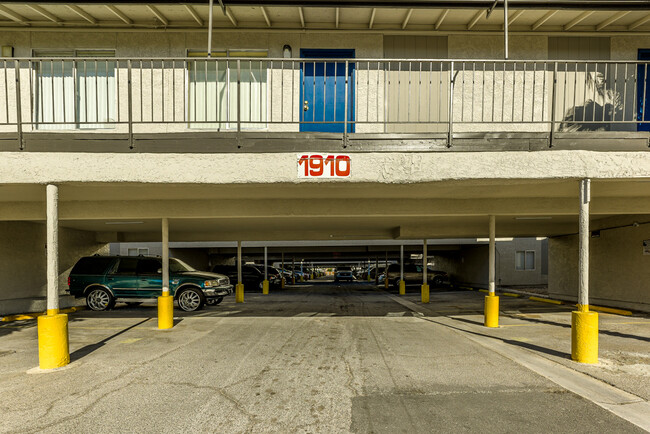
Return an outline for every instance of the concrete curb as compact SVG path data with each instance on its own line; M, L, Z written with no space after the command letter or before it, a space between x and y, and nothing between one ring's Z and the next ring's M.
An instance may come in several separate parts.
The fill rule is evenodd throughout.
M32 313L20 314L8 315L0 318L0 322L10 322L24 320L32 320L37 318L40 316L45 315L45 312L39 312L37 313ZM86 309L82 306L71 307L71 308L62 309L58 312L63 313L72 313Z

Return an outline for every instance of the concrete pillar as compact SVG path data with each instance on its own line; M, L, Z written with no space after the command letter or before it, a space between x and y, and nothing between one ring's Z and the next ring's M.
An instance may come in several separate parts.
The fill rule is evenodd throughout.
M284 252L282 252L281 255L281 268L282 272L281 277L281 288L284 289L286 284L285 276L284 272L285 268L284 256Z
M385 257L385 285L384 283L385 289L387 289L389 288L388 269L388 254L386 250Z
M378 269L379 271L378 264L379 264L378 260L378 256L376 256L375 271L375 284L378 285L379 276Z
M264 271L263 292L264 295L268 295L269 291L269 285L267 268L268 254L268 250L266 246L264 248L264 261L263 263L264 267Z
M368 257L367 264L367 281L370 282L371 280L370 271L370 267L371 261L370 257Z
M160 297L158 297L158 329L171 329L173 326L173 296L170 295L169 280L169 223L168 218L162 218L162 293Z
M577 311L572 312L572 359L577 362L594 364L598 362L598 313L589 311L589 251L590 229L589 221L590 217L590 179L582 179L580 183L579 233L579 250L578 267L579 271Z
M404 246L400 244L400 273L399 290L399 294L401 295L405 295L405 291L404 270Z
M421 299L422 303L429 303L430 296L429 294L428 275L427 262L428 264L427 247L427 241L425 238L423 241L423 256L422 263L423 279L423 283L421 289Z
M46 271L47 283L47 310L46 314L38 317L37 323L38 333L39 365L40 369L53 369L62 367L70 363L68 331L68 315L59 313L58 275L58 185L46 185L46 217L47 267Z
M242 248L241 241L238 241L237 244L237 278L238 282L236 286L235 299L236 303L240 303L244 301L244 285L242 279Z
M495 240L496 238L496 220L494 215L489 215L489 252L488 257L489 285L488 296L485 297L484 312L484 326L493 328L498 327L499 313L499 298L495 293L496 260Z

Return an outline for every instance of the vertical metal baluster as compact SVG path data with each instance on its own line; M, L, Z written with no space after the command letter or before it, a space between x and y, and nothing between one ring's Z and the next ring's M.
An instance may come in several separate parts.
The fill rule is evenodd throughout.
M389 76L390 68L390 62L383 61L384 75L384 132L386 132L388 123L389 122L388 115L388 104L389 86L390 74Z
M144 88L143 81L143 61L141 58L138 62L139 68L139 75L140 83L139 81L140 95L140 122L142 123L144 118L143 111L143 86Z
M78 119L77 102L77 78L76 80L77 74L77 61L72 59L72 67L73 89L73 120L75 127L79 127Z
M281 68L281 79L280 106L281 117L280 122L284 124L284 107L283 103L284 97L283 99L284 91L284 60L280 60Z
M412 88L411 90L412 84L412 61L409 61L408 83L407 87L408 91L406 100L407 106L407 122L411 122L411 116L410 118L411 113L410 108L411 108L410 103L411 105Z
M40 101L38 121L42 123L43 122L45 106L44 99L43 76L43 71L44 61L39 61L39 76L40 86L39 93L41 101Z
M220 102L219 83L219 61L216 59L210 59L214 62L215 70L215 122L217 125L217 129L222 129L221 117L223 114L220 110L221 100Z
M513 69L513 73L512 94L512 99L511 114L511 118L510 122L514 124L515 116L514 118L515 110L515 106L516 102L515 98L516 90L516 62L512 62Z
M491 122L494 123L495 102L496 94L496 62L493 62L492 81L492 99L491 118Z
M105 85L106 83L106 119L105 121L107 124L110 120L110 116L109 101L110 100L109 95L109 80L108 75L109 73L108 60L105 60L106 76Z
M367 64L367 75L366 94L367 98L366 103L366 122L368 123L370 122L369 115L370 95L370 61L368 61Z
M347 147L348 123L348 119L349 115L348 110L349 110L348 99L348 83L349 62L347 59L345 62L345 71L344 69L345 77L344 84L345 88L344 97L344 124L343 147Z
M51 90L52 118L52 123L56 122L55 108L54 99L55 101L54 86L54 60L50 60L51 74Z
M625 115L626 113L626 105L627 85L628 78L627 74L628 64L626 63L625 62L624 77L623 99L622 120L624 123L626 119Z
M305 121L305 112L303 104L306 99L305 87L306 77L306 61L302 61L301 63L302 77L302 91L301 95L302 95L304 101L300 101L300 108L301 106L300 112L301 114L300 119L301 117L303 124Z
M161 119L164 124L165 120L165 104L166 100L164 91L165 79L165 68L164 59L161 59L161 115L162 119Z
M132 150L134 145L133 138L133 134L132 111L132 63L131 59L127 59L127 87L128 91L127 95L128 111L128 124L129 142L129 146Z
M543 62L544 69L543 70L542 94L542 104L541 108L542 112L542 117L541 121L544 122L546 118L545 113L546 115L546 104L545 106L546 100L545 98L546 94L546 84L547 66L547 62Z
M588 78L589 74L588 69L589 63L585 63L585 75L584 86L583 107L583 117L582 122L584 123L586 120L586 107L588 88ZM563 113L567 113L564 111L563 109Z
M462 80L461 101L461 123L464 122L465 114L464 106L465 104L465 97L466 93L465 88L465 63L463 60L462 65Z
M439 83L438 104L438 109L437 124L440 124L442 121L442 91L443 69L443 63L442 61L440 62L439 75L438 73L439 79L438 78Z
M334 114L334 123L338 122L337 121L336 111L337 105L338 92L337 88L338 82L337 78L338 74L338 62L335 61L334 64L335 68L334 79L334 102L333 106L334 106L333 110ZM315 106L315 102L314 100L314 104Z
M377 61L377 67L376 88L376 93L375 97L376 101L376 119L378 123L379 121L379 88L380 82L379 78L380 70L380 63L381 62Z
M422 70L422 63L420 60L419 64L418 87L417 91L418 95L418 104L417 119L417 123L420 123L421 107L422 79L421 80Z
M66 106L66 100L65 83L66 79L65 70L65 61L61 59L62 75L62 94L63 116L63 121L64 127L67 127L66 120L67 122L66 113L67 115Z
M642 105L641 118L642 124L646 119L647 118L645 108L646 110L646 106L647 84L647 78L648 66L647 62L644 66L643 88L643 96Z
M614 96L619 95L618 90L618 74L619 64L612 64L615 68L614 77ZM614 101L612 101L612 120L616 122L616 108L614 104Z
M230 121L231 123L231 98L230 91L231 83L230 85L231 79L231 71L230 60L226 60L226 100L227 98L226 105L227 105L226 109L227 111L226 116L226 120L227 128L231 128Z
M182 92L183 118L183 122L189 122L190 118L190 107L189 97L190 99L189 90L189 84L190 76L189 72L190 64L188 60L184 59L181 64L183 65L182 84Z
M484 122L485 100L485 82L486 66L486 62L483 62L482 79L482 87L481 108L481 122Z
M154 65L154 59L150 59L150 93L151 117L151 121L153 124L154 118Z
M237 132L240 133L241 131L241 60L237 59Z
M312 110L312 122L315 123L315 109L316 103L315 105L316 100L315 96L316 92L316 61L314 61L313 64L313 87L312 94L314 98L313 103L314 106ZM336 88L336 75L335 77L335 90ZM323 107L324 111L325 107Z
M358 89L358 84L359 76L358 71L355 72L358 72L354 74L354 79L350 84L350 85L354 84L354 90ZM355 104L353 108L353 112L355 115L353 120L358 121L359 115L358 117L359 108L359 104ZM363 69L362 68L359 63L359 70ZM353 99L356 101L356 98Z
M253 88L253 84L254 78L252 72L252 60L249 60L249 79L248 88L249 88L248 92L249 96L248 97L249 101L248 102L249 110L248 119L248 123L252 122L252 104L253 94L252 92Z
M525 104L526 86L527 64L524 60L523 65L523 70L522 91L522 109L521 118L522 124L524 121Z
M575 122L576 111L575 109L577 106L577 78L578 62L575 63L574 74L574 82L573 97L574 95L573 102L573 110L572 121ZM568 74L568 68L566 72L565 70L565 74Z
M535 104L536 98L535 100L536 92L536 84L537 66L537 62L533 62L533 86L532 103L531 118L531 122L534 123L535 117Z
M398 66L397 87L397 122L401 122L400 111L400 104L401 84L401 62L398 62Z
M324 72L323 77L324 75L323 84L324 82L323 91L323 101L324 105L323 110L322 122L325 123L326 119L326 87L327 83L326 78L327 61L323 62L324 66Z
M172 58L171 62L172 74L172 82L171 86L172 94L172 102L171 106L172 114L172 122L175 123L176 121L176 103L175 99L176 87L175 73L176 67L176 60Z
M453 112L454 105L454 90L455 86L454 69L454 61L451 61L450 63L449 98L448 135L448 140L447 147L451 149L453 142L453 133L454 111ZM465 95L461 95L461 99L463 99ZM464 61L463 63L463 71L464 69Z
M88 81L89 83L87 72L87 66L88 60L84 60L83 62L84 68L84 106L85 104L84 111L84 122L88 124L89 117L88 110Z
M293 59L291 62L291 122L294 122L295 118L294 115L295 105L296 107L295 100L295 86L294 82L295 78L295 62Z
M596 114L596 105L597 91L598 69L598 63L594 63L594 74L593 85L594 89L593 94L593 105L592 103L593 108L592 113L592 120L595 124L596 122L595 116Z
M19 149L22 150L24 149L23 140L22 110L20 72L20 67L19 60L15 60L14 63L15 74L16 98L16 120L18 141Z
M552 77L550 101L551 105L551 129L549 141L549 147L553 147L553 141L555 129L555 122L556 100L557 74L558 63L557 60L554 64L553 79Z
M474 108L475 103L476 89L475 90L476 82L476 76L475 78L476 70L476 61L472 62L472 92L471 90L472 96L471 111L470 122L474 122L475 118L474 119L475 107Z
M116 128L117 124L121 123L121 117L120 112L121 114L120 106L121 102L120 97L121 90L120 83L120 73L121 69L120 66L120 62L118 59L114 62L115 66L115 77L116 85L115 83L116 101Z
M604 74L603 83L604 87L603 100L602 108L603 107L602 121L604 124L605 120L605 115L607 100L606 89L607 91L607 86L605 86L608 80L607 76L608 70L608 63L604 63Z
M506 72L507 62L504 61L503 65L502 84L502 93L501 91L502 96L501 117L501 123L505 123L505 92Z
M267 86L267 95L270 99L269 105L271 106L267 109L271 112L266 114L266 123L270 119L271 124L273 121L273 78L274 70L272 61L269 61L268 66L268 74L269 86ZM262 74L262 69L260 72L260 100L262 104L262 94L261 90L262 86L261 76ZM262 117L262 111L261 114Z
M9 110L9 89L8 85L7 60L3 60L3 66L5 97L5 113L6 123L10 125ZM32 85L31 61L30 62L30 90Z

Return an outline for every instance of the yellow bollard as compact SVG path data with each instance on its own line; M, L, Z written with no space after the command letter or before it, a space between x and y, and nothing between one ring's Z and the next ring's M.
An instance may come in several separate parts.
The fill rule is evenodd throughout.
M38 330L39 365L40 369L53 369L65 366L70 363L68 333L68 316L65 314L59 314L57 310L48 310L48 314L39 316L37 320Z
M499 297L495 295L489 295L484 297L485 298L484 311L484 326L492 328L499 328Z
M421 302L424 303L429 303L430 299L429 294L429 285L427 284L423 284L421 287Z
M244 302L244 284L239 282L236 286L235 295L235 299L236 303L240 303Z
M173 296L169 295L158 296L158 329L169 329L173 328Z
M310 280L314 280L314 275L313 272L310 276Z
M367 279L368 283L369 282L371 281L371 277L370 274L368 274Z
M389 282L387 278L384 281L384 285L385 289L388 289L389 287Z
M579 311L572 311L571 355L573 360L580 363L593 364L598 363L598 313L594 312L588 311L588 306L582 306L578 306Z
M265 279L263 282L262 287L262 291L264 295L268 295L269 293L269 281Z
M284 289L286 284L286 281L284 277L281 280L281 288Z
M304 282L304 276L302 273L300 276L300 282Z
M405 295L405 281L401 280L400 279L399 286L399 295Z

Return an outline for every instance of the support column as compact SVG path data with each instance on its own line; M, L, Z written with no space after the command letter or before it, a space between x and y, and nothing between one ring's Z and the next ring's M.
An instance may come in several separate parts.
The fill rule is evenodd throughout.
M578 266L579 270L577 311L572 312L572 343L571 348L572 359L577 362L593 364L598 362L598 313L589 311L589 249L590 231L589 227L590 211L590 179L582 179L580 183L579 235L579 255Z
M428 270L427 265L428 261L427 250L427 241L425 238L423 241L423 257L422 261L423 275L423 283L421 289L421 299L422 303L429 303L430 300L428 280Z
M237 280L238 282L236 286L235 299L236 303L240 303L244 302L244 285L242 279L242 250L241 241L238 241L237 244Z
M496 234L496 220L494 215L489 215L489 253L488 257L489 285L488 295L485 297L484 310L484 326L494 328L498 327L499 315L499 298L495 292L496 260L495 242Z
M292 284L294 285L296 284L295 267L295 257L296 256L292 257L292 269L291 271L292 275Z
M371 262L370 257L368 257L367 264L367 281L370 282L371 280L370 270L370 266Z
M268 250L266 246L264 248L264 272L263 291L262 291L264 295L268 295L269 293L269 285L267 267L268 254Z
M284 274L285 268L284 258L284 254L282 251L281 256L281 288L284 289L286 284L285 273Z
M40 369L53 369L62 367L70 363L68 332L68 315L59 313L58 277L59 273L58 256L58 185L46 185L46 217L47 267L46 271L47 281L47 310L46 314L38 317L37 322L38 333L39 365Z
M379 264L378 260L378 256L376 256L375 273L375 284L378 285L379 277L379 270L378 266Z
M386 250L385 263L385 285L384 283L385 289L389 289L388 269L388 254Z
M404 246L400 244L400 272L399 291L399 295L405 295L405 291L404 270Z
M173 296L170 295L169 280L169 225L168 218L162 218L162 295L158 299L158 329L171 329L173 326Z

